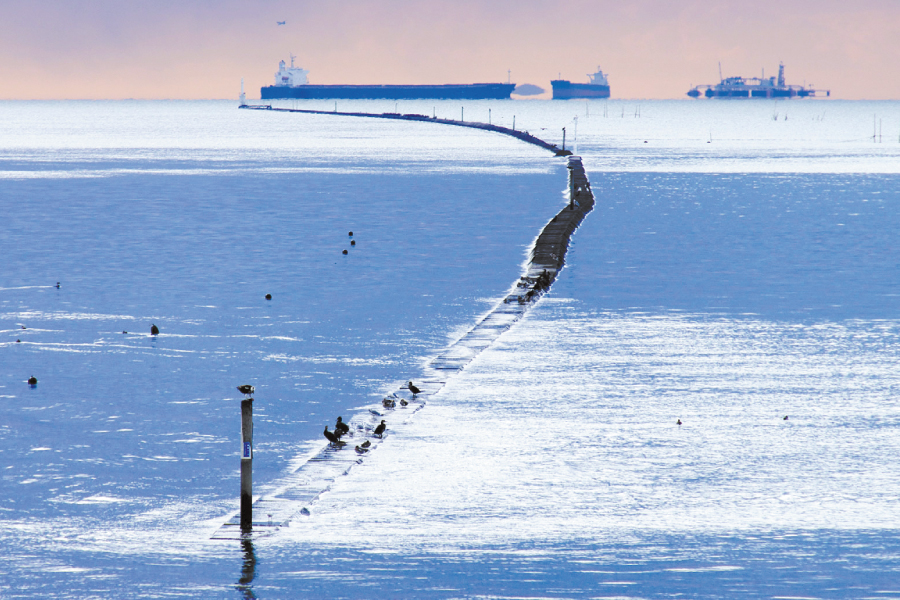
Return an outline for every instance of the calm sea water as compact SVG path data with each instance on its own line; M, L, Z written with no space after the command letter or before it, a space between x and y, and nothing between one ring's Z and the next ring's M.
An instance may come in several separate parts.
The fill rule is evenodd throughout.
M544 152L499 135L425 124L236 110L233 102L0 102L0 347L0 537L8 551L0 586L2 597L210 597L423 598L900 597L898 346L900 331L900 254L893 239L900 223L900 102L466 102L465 118L516 126L556 143L578 144L598 202L574 238L566 267L550 294L416 415L280 534L245 544L208 539L237 510L239 413L236 384L256 385L255 490L262 494L325 444L320 430L397 388L494 305L518 276L529 244L564 201L565 164ZM457 117L460 103L340 102L338 110L399 111ZM329 109L331 102L282 105Z

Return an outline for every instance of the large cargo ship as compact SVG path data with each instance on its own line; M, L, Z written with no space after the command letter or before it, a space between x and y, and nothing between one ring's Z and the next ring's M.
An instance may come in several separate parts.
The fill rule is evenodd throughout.
M508 99L517 85L509 83L446 84L440 85L313 85L308 82L308 70L293 65L295 56L291 55L291 67L286 67L285 61L280 61L278 71L275 75L275 84L261 88L261 99L430 99Z
M752 78L734 77L722 78L720 64L720 83L713 85L704 85L696 86L687 92L688 97L696 98L702 96L709 98L749 98L753 99L778 98L797 98L816 97L817 93L824 93L826 97L830 96L830 90L817 90L801 85L787 85L785 80L783 63L780 63L777 80L773 77L765 78L763 70L763 76L759 78Z
M559 99L586 98L610 98L610 88L607 77L598 66L597 72L593 74L589 74L590 83L574 83L567 80L552 80L551 83L553 92L552 99Z

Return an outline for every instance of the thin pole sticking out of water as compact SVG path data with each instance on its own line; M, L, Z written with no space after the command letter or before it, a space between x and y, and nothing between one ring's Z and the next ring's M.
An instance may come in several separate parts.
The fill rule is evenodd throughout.
M241 507L240 526L242 531L250 531L252 527L252 436L253 432L252 411L252 398L241 401L241 423L242 441L241 464Z
M576 115L574 118L574 152L577 156L578 154L578 141L577 130L578 118Z

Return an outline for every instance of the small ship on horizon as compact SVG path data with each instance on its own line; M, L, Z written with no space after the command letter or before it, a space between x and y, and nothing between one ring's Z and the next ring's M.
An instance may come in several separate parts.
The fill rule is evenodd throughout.
M574 83L570 81L560 79L551 81L552 90L553 92L552 99L593 98L610 98L610 88L607 77L598 66L597 72L593 74L588 74L590 81L589 83Z
M817 93L824 92L826 97L830 97L830 90L818 90L802 85L787 85L785 80L783 63L780 63L777 79L773 77L765 78L763 70L763 76L759 78L728 77L724 79L721 74L721 62L719 68L720 83L713 85L704 85L696 86L687 92L688 97L697 98L701 96L708 98L749 98L753 99L778 98L797 98L816 97Z

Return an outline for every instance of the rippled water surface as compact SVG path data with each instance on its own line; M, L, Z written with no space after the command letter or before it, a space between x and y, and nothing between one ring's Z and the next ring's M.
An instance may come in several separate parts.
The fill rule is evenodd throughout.
M898 138L871 139L873 114L896 133L897 102L467 102L465 118L516 126L559 144L563 126L583 157L598 203L573 239L566 267L548 295L405 424L393 424L388 438L284 530L246 543L209 539L238 506L238 383L256 384L254 491L264 495L325 444L320 430L396 389L496 303L518 276L529 245L565 200L566 165L545 152L496 134L426 124L237 110L227 102L0 102L0 444L0 537L8 550L0 597L634 598L683 597L900 598L898 356L900 322ZM339 109L459 115L460 103L347 103Z

